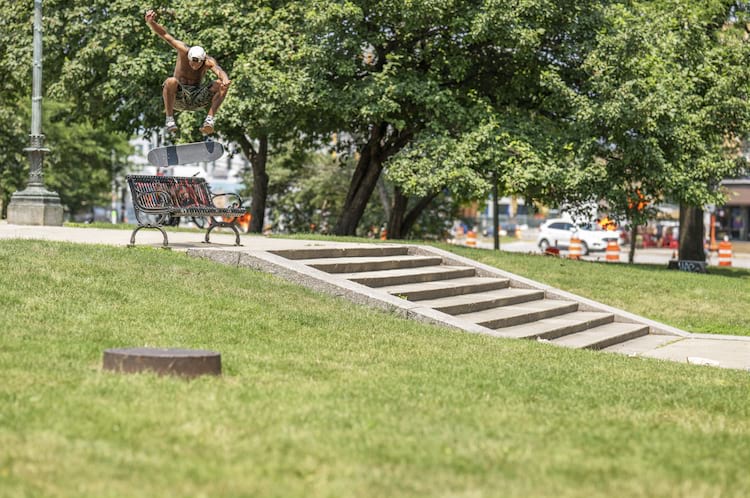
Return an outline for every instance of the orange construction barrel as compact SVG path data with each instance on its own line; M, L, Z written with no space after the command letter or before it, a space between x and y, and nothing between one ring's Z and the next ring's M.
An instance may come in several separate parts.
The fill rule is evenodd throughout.
M718 252L718 266L732 267L732 245L729 241L727 236L723 241L719 243Z
M577 260L581 259L582 253L582 246L581 241L576 235L572 235L570 240L569 249L569 253L568 255L569 259Z
M605 258L607 262L619 262L620 258L619 257L619 246L617 241L612 240L607 243L606 249Z

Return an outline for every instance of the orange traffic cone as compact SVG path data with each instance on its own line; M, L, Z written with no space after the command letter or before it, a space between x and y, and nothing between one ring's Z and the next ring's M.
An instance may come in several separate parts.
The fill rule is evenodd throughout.
M574 260L579 260L582 255L582 246L581 241L576 235L572 235L570 241L568 258Z
M471 247L476 247L477 242L476 237L476 233L472 230L471 230L467 232L466 237L466 246Z
M729 242L728 237L725 236L724 240L719 243L718 250L718 265L721 266L732 267L732 244Z
M617 242L613 240L608 242L606 249L605 260L608 262L619 262L619 246Z

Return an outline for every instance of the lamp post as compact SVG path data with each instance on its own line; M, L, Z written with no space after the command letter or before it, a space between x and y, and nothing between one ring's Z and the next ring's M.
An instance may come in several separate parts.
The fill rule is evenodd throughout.
M500 237L499 230L500 232L499 221L499 201L498 197L499 193L498 180L497 172L493 172L493 223L494 227L493 232L493 238L494 236L493 244L494 250L500 250Z
M33 58L32 93L32 112L30 142L30 146L23 150L29 154L30 164L30 171L28 184L24 190L14 193L8 206L8 223L22 225L62 225L63 219L63 208L57 193L46 190L43 183L43 164L44 154L50 150L43 147L44 143L44 137L42 130L42 0L34 0Z

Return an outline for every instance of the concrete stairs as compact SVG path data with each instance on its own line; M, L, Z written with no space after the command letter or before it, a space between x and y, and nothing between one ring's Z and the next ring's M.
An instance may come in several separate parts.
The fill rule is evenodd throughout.
M538 340L569 348L604 349L622 352L628 352L627 342L650 336L649 344L665 343L675 338L670 331L659 330L659 324L547 287L472 261L430 247L373 245L368 247L289 250L272 251L276 255L345 280L371 288L373 293L405 300L420 308L429 308L436 317L449 315L446 323L475 332L484 332L499 337Z

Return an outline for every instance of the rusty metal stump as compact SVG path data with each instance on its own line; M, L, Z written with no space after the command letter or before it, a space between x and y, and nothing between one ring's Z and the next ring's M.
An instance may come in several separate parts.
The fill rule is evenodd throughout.
M217 352L201 350L148 348L123 348L105 350L103 356L103 369L126 373L134 373L148 371L163 375L176 375L188 377L194 377L202 375L221 375L221 356Z

